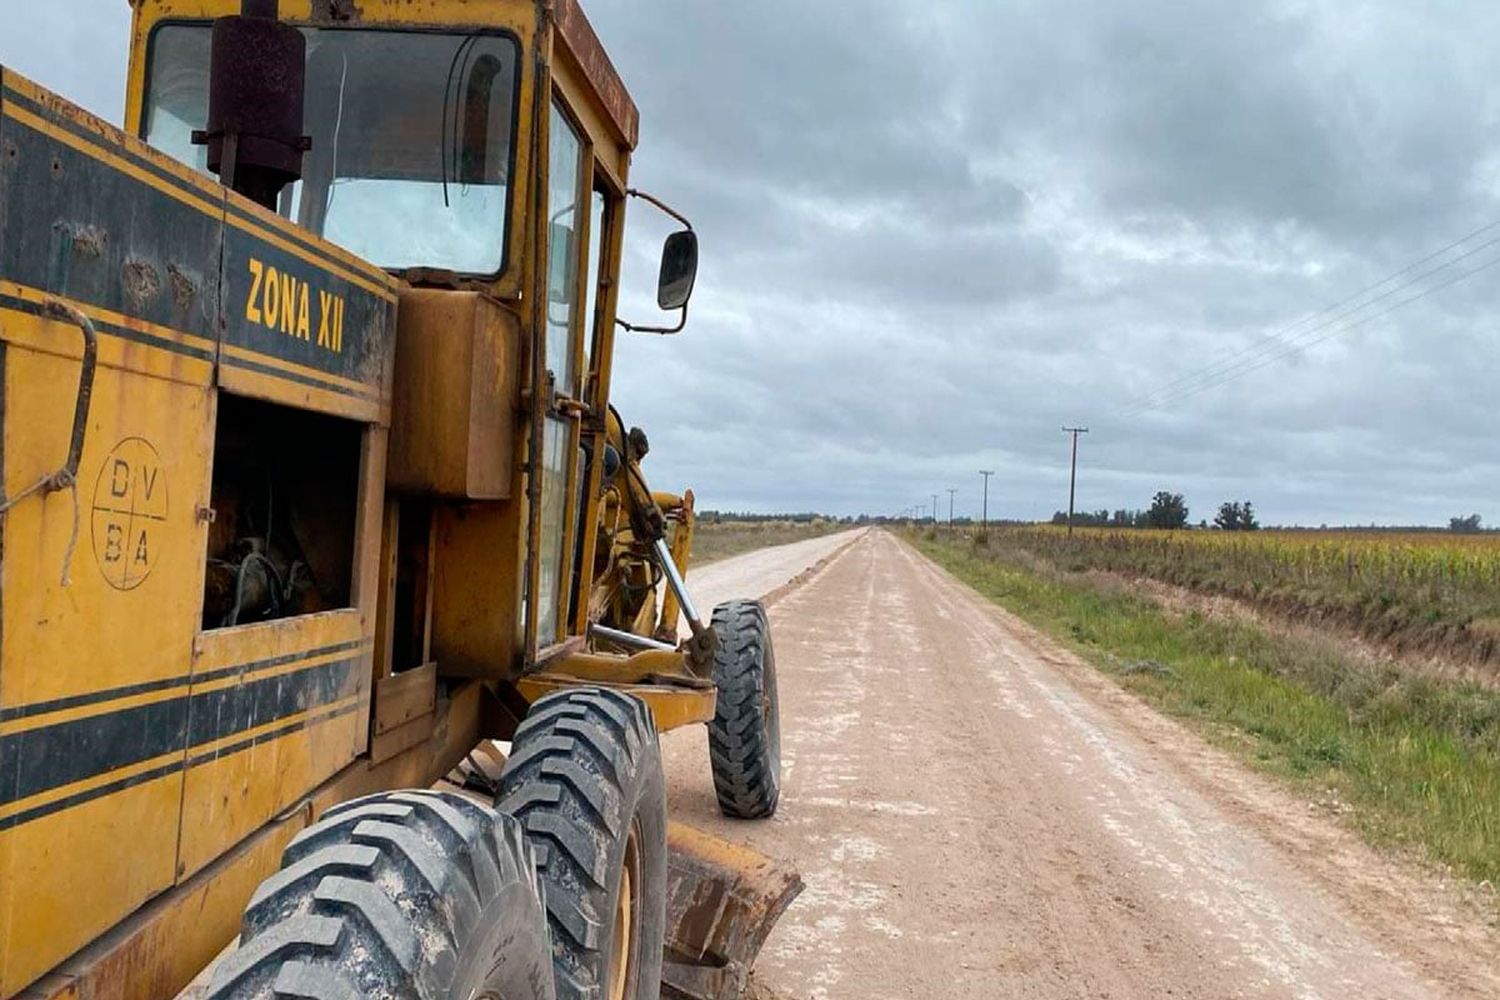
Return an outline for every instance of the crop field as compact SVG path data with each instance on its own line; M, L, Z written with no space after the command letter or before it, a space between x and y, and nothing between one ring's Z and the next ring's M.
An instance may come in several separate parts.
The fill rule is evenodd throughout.
M1461 535L1435 532L1317 531L1167 531L1076 528L1071 538L1063 527L1038 525L1000 529L990 533L990 544L1022 552L1069 572L1097 571L1155 580L1196 591L1230 596L1289 616L1345 625L1398 651L1433 653L1482 664L1500 661L1500 534Z

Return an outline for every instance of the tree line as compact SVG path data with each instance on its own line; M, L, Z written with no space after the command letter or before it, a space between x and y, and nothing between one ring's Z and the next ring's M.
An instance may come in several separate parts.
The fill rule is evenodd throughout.
M1083 526L1127 528L1177 529L1188 527L1190 512L1183 494L1164 490L1155 494L1149 507L1143 510L1122 509L1074 512L1073 524ZM1226 501L1221 504L1213 522L1213 527L1227 531L1256 531L1260 526L1251 500L1239 501ZM1068 514L1064 511L1056 511L1051 519L1053 524L1068 524ZM1208 528L1208 521L1200 521L1199 527Z
M1126 528L1179 529L1188 527L1190 511L1182 494L1165 490L1156 492L1148 509L1127 509L1087 511L1076 511L1071 522L1077 526ZM1261 527L1251 501L1223 501L1212 521L1212 527L1223 531L1254 531ZM1447 531L1460 534L1475 534L1484 531L1481 514L1450 517ZM1056 511L1051 519L1052 524L1063 525L1068 523L1067 511ZM1197 526L1206 529L1211 525L1205 519ZM1443 530L1428 527L1404 530ZM1371 530L1382 530L1372 524Z

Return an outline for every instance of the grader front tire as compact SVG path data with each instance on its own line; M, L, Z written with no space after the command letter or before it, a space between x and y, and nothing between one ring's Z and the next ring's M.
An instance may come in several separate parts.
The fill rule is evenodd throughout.
M716 607L711 621L718 640L712 672L718 691L716 715L709 725L709 746L712 772L720 811L731 818L758 819L773 816L780 797L780 725L775 663L768 619L759 601L735 600Z
M606 689L581 688L552 694L535 702L513 738L511 755L502 777L498 808L520 819L536 851L545 893L552 942L554 975L559 1000L655 1000L659 995L665 933L666 821L664 780L656 731L649 710L640 700Z
M244 915L240 945L216 968L208 1000L344 1000L374 996L419 1000L459 1000L498 996L510 1000L545 1000L552 997L542 897L530 849L518 822L455 793L408 791L370 795L332 808L286 847L282 869L259 886Z

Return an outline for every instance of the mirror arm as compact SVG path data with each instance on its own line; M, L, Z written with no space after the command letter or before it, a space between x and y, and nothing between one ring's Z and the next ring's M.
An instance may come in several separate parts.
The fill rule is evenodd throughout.
M640 325L632 324L619 318L615 320L616 325L628 332L635 332L665 335L680 333L686 327L688 312L688 308L685 304L681 310L679 321L675 327L667 327Z
M634 332L665 335L680 333L686 327L688 316L688 304L682 306L677 324L671 327L633 324L616 317L615 322L617 326L628 332ZM693 231L693 227L689 219L653 195L635 188L626 188L626 197L639 198L651 204L680 223L689 231Z
M651 194L634 188L628 188L625 193L629 197L639 198L651 204L678 221L689 231L694 230L691 222L684 216ZM642 330L646 328L636 328Z

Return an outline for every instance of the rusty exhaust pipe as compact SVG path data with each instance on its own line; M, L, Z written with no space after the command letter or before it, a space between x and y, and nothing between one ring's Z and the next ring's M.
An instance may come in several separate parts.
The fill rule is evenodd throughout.
M282 188L301 177L303 154L311 147L310 139L303 134L306 39L296 27L279 22L279 0L242 0L241 14L215 19L212 29L207 129L193 132L192 142L207 146L207 164L226 186L274 211Z

